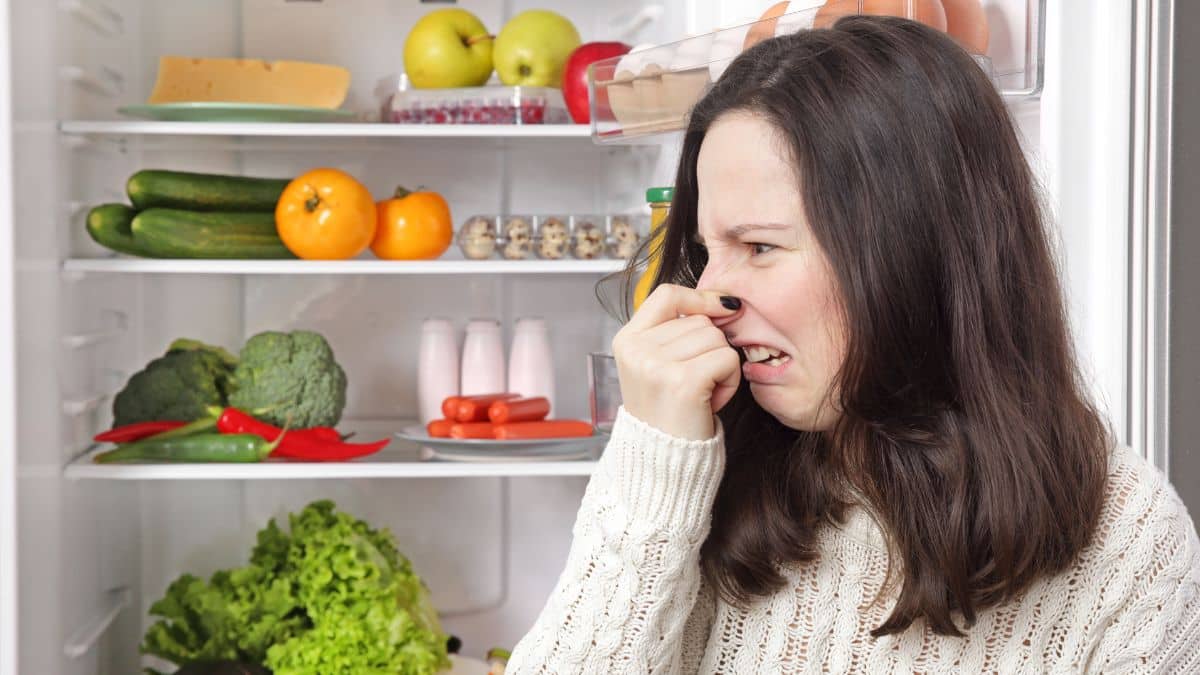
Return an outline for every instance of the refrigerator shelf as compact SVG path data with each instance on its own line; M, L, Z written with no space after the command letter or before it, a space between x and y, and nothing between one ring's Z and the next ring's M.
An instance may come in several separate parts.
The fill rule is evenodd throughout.
M67 120L59 123L59 129L63 134L90 136L128 135L141 136L217 136L264 137L355 138L384 138L388 137L439 138L591 139L591 128L587 125L563 124L513 125L394 124L390 123L289 123L106 121Z
M127 587L122 586L112 589L107 592L102 606L64 642L63 652L68 658L77 659L88 653L112 625L120 613L132 604L132 591Z
M309 463L285 461L244 464L185 464L181 463L133 464L96 464L91 459L99 450L89 451L66 466L62 474L69 480L243 480L347 479L568 476L590 476L597 463L591 460L509 462L455 462L435 460L422 460L412 451L396 450L398 444L394 443L370 458L347 462Z
M626 261L617 259L583 260L473 260L451 259L424 261L394 261L363 259L341 261L182 259L153 259L114 257L110 258L77 258L64 261L62 270L67 274L100 273L151 274L292 275L452 275L475 274L574 274L602 275L622 271Z

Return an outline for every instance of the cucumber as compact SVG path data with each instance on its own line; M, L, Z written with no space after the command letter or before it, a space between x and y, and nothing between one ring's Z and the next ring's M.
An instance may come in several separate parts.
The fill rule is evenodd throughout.
M109 203L97 206L90 210L86 219L86 228L92 239L102 246L117 252L144 257L150 255L134 240L131 225L137 212L125 204Z
M282 242L277 233L273 213L252 213L200 212L155 208L140 212L133 219L131 226L135 243L152 255L165 258L285 259L296 258Z
M290 181L286 179L258 178L161 170L142 170L130 177L127 183L127 193L137 210L153 208L172 208L199 211L244 212L273 212L282 192Z

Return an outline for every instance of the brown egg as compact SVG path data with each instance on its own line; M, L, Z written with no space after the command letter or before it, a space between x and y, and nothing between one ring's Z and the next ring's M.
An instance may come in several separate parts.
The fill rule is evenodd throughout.
M947 30L947 17L942 0L828 0L818 11L814 20L814 28L828 28L843 16L856 14L875 15L902 16L918 21L944 32ZM907 16L910 1L913 9L912 16Z
M776 3L767 9L760 17L755 24L751 24L743 45L743 51L749 49L760 42L775 36L777 22L779 17L786 13L790 4L789 0Z
M947 32L953 37L968 51L974 54L986 54L989 40L989 34L987 18L980 0L942 0L945 12L947 24Z

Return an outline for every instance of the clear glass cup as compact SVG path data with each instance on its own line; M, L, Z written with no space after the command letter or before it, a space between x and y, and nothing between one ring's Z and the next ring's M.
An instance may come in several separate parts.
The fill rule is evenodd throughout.
M589 403L592 423L595 428L606 433L610 433L622 400L615 359L611 354L601 353L588 353L588 362Z

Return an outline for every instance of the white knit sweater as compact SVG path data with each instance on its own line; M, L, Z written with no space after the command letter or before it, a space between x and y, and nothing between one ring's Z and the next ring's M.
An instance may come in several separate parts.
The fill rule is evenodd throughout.
M724 468L723 436L695 443L667 436L622 411L580 507L567 565L535 625L515 648L507 670L510 675L538 673L1077 673L1200 673L1200 540L1182 502L1159 472L1125 447L1112 453L1108 493L1096 537L1067 572L1038 581L1018 599L981 612L965 638L938 636L918 621L901 635L872 638L869 632L889 615L896 596L886 593L872 605L886 574L887 556L880 532L867 512L854 510L845 525L820 531L818 561L782 567L789 586L743 611L719 600L701 578L698 551L709 529L711 505Z

